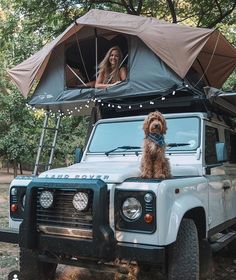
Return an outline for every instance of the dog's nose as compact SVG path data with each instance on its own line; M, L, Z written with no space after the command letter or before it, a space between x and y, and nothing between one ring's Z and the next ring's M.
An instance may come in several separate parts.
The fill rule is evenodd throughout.
M159 128L159 124L156 124L155 127L156 128L158 129Z

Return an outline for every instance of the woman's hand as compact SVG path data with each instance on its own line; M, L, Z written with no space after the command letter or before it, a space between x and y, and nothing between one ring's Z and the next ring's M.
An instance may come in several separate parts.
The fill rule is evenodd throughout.
M120 83L121 83L121 81L117 81L117 82L111 84L107 84L107 87L115 86L116 85Z

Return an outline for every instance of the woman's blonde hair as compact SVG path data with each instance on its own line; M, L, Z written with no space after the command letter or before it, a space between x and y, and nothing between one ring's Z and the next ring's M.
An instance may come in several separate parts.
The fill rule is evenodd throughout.
M103 77L103 83L112 83L116 82L120 80L119 71L120 65L122 61L123 57L123 55L121 49L117 46L113 46L113 47L109 49L104 58L99 65L99 75L100 73ZM109 58L113 50L115 50L119 53L118 62L115 68L113 70L110 63Z

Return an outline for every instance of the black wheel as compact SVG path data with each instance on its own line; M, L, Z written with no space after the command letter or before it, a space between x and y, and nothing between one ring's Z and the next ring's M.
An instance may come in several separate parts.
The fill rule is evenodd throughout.
M168 265L167 270L168 268L167 280L199 280L199 249L198 234L196 226L192 219L183 219L180 226L176 242L169 246L168 251Z
M37 252L33 250L22 248L20 248L20 279L27 280L53 280L55 275L56 267L57 269L57 264L44 262L39 261Z

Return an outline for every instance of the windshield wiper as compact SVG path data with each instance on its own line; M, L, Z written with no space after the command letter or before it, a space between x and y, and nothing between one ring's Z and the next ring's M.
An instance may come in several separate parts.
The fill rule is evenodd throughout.
M176 147L187 146L191 144L188 143L168 143L167 146L167 150L172 149L170 148Z
M119 146L115 148L106 152L105 153L106 157L107 156L111 153L115 151L120 149L129 150L137 149L141 149L141 147L137 146Z

